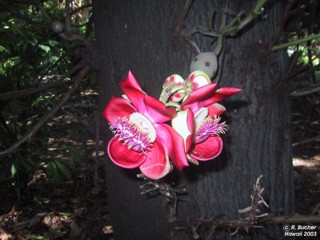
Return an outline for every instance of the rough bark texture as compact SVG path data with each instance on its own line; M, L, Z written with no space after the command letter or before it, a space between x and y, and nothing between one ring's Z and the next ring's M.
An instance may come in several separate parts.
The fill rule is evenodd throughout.
M188 194L182 197L188 201L179 201L177 219L219 218L232 219L241 217L236 210L248 207L253 184L260 175L264 176L262 183L265 188L265 198L270 206L270 212L275 215L292 213L293 209L293 189L290 128L290 102L286 90L277 86L285 74L287 58L284 51L268 54L267 47L281 20L282 7L278 0L266 6L266 14L247 27L238 36L225 40L223 68L220 84L224 86L230 85L242 88L243 92L224 102L227 112L223 117L231 128L224 137L225 143L223 154L218 159L185 169L182 173L175 173L174 182L187 186ZM186 45L182 45L173 38L173 30L185 1L116 0L102 1L93 1L97 43L101 57L99 77L101 109L113 95L120 96L119 83L130 69L145 91L157 98L160 94L163 80L172 73L178 73L186 77L191 60L196 54ZM135 178L136 171L119 169L107 159L106 166L108 177L108 190L112 213L112 221L116 240L129 239L191 239L193 235L188 231L166 232L168 214L162 197L147 199L140 195L141 180ZM187 27L206 25L209 19L212 8L228 8L238 12L242 10L249 11L256 1L232 1L226 6L226 1L194 1L186 22ZM272 236L282 235L284 232L266 228L265 230L253 231L249 234L245 234L244 238L253 239L268 239ZM215 49L211 39L196 34L195 38L201 51L211 51ZM111 136L106 123L103 127L105 144ZM215 233L224 239L230 233L226 232Z

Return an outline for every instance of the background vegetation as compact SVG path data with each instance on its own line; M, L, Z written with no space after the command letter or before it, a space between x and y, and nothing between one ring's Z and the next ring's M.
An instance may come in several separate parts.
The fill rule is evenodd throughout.
M99 194L102 207L104 203L105 192L100 191L100 179L104 174L99 161L99 125L100 117L96 101L99 91L95 79L94 71L98 58L94 44L94 30L92 22L91 0L50 0L44 1L8 0L0 0L0 156L1 172L0 183L3 199L1 203L0 234L5 234L4 229L10 229L13 235L17 235L21 229L12 229L25 215L18 217L14 221L10 214L18 214L17 206L38 206L43 211L50 212L51 227L55 216L66 220L65 224L69 227L62 234L75 234L68 237L77 236L83 230L70 209L80 209L89 204L87 194L83 204L76 203L57 211L45 209L49 202L54 202L52 198L61 196L66 193L70 193L70 188L75 187L74 195L68 196L72 198L82 190L73 184L80 179L80 184L87 184L88 193ZM283 20L287 32L281 34L282 42L277 44L274 50L287 47L291 60L291 68L288 74L286 84L292 89L293 111L293 143L295 154L307 159L319 155L320 127L319 119L320 111L320 7L318 1L311 0L297 1L292 0L287 3L286 15ZM40 185L56 189L65 186L62 195L48 194L45 198L33 184L50 184L56 185ZM34 214L29 219L33 219L33 223L28 221L25 229L37 232L34 227L45 218ZM49 236L33 234L23 233L26 239L44 239ZM59 235L56 231L50 228L52 235ZM101 226L108 233L107 224ZM75 227L70 227L73 221ZM67 213L62 211L69 209Z

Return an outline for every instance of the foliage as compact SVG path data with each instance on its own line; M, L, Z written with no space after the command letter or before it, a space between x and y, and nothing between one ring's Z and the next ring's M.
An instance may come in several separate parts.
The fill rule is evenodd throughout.
M0 18L2 23L0 29L0 151L10 148L48 113L53 109L73 83L77 70L70 72L82 59L84 46L52 30L52 22L64 23L63 30L71 27L73 31L89 40L94 39L91 21L91 0L77 0L71 1L54 0L48 1L1 0L0 5ZM92 104L88 101L89 91L96 93L95 75L87 75L87 81L81 83L82 96L78 93L77 98L63 108L56 117L49 122L47 127L40 128L36 135L28 142L24 141L22 145L9 155L5 155L6 166L5 171L10 172L15 179L22 170L30 171L41 166L46 168L49 175L56 176L56 180L70 177L69 171L73 161L66 161L59 157L54 149L60 149L68 159L78 158L83 153L82 146L75 146L73 142L64 141L66 146L58 146L66 134L58 126L63 126L69 136L79 137L84 135L84 128L89 125L83 110L93 110ZM288 1L286 13L279 25L278 34L270 44L272 50L287 48L293 60L292 68L288 70L288 78L303 79L309 79L314 83L319 76L319 61L320 51L319 45L320 23L319 4L315 1L303 0L305 1ZM225 30L239 31L257 15L264 17L264 13L259 10L264 3L268 8L268 1L259 0L249 16L242 13L227 25ZM214 30L211 25L208 29L198 28L206 35L217 37L219 34L232 36L231 31L223 32ZM183 32L191 37L193 32ZM67 150L73 146L74 150ZM56 168L57 174L52 170Z
M286 9L278 28L278 30L268 44L267 50L276 51L282 49L287 49L290 56L294 53L292 63L292 67L288 73L289 78L300 77L296 75L307 73L307 78L311 78L314 84L315 79L320 73L320 59L320 21L319 17L320 7L317 1L310 0L298 1L293 0L286 3ZM204 36L209 37L216 38L216 44L215 53L220 55L223 45L224 38L228 37L232 37L236 35L251 23L256 17L267 18L268 14L266 10L270 7L270 2L263 0L258 0L249 13L240 12L235 17L226 10L222 10L224 16L221 21L222 23L219 29L214 29L217 13L217 9L213 9L211 19L207 27L199 26L188 29L184 29L183 22L179 22L176 28L189 44L199 53L200 51L195 41L190 37L196 33L199 33ZM189 10L192 5L193 0L188 0L185 5L182 19L184 19ZM229 23L228 16L233 18ZM297 64L301 66L296 68Z
M292 1L287 4L287 14L283 20L286 20L285 31L281 34L287 37L287 43L282 43L277 46L274 46L273 49L287 48L289 54L297 63L299 67L294 71L302 73L307 73L311 82L316 83L316 78L319 73L320 69L320 17L319 19L320 11L320 7L318 1Z
M70 24L75 34L84 35L89 39L94 38L91 29L91 9L90 1L64 1L53 0L51 1L0 1L0 17L2 24L0 30L0 151L7 149L14 144L46 116L56 105L73 83L79 69L74 68L81 60L82 45L75 42L66 40L52 30L51 21L66 22L66 25ZM3 157L8 167L5 171L11 172L15 185L20 181L27 181L19 176L22 171L32 172L35 168L44 168L47 174L55 181L72 178L69 168L84 154L80 146L69 145L64 137L68 136L79 138L84 134L84 126L88 125L83 109L90 112L94 110L91 96L95 96L95 84L93 75L87 75L88 81L82 83L76 98L73 98L69 104L64 106L63 110L49 122L47 127L42 127L30 141L24 143L12 153ZM52 148L59 149L62 154L60 157ZM70 20L66 16L69 10ZM75 108L75 103L81 106ZM94 94L87 94L90 90ZM55 146L64 142L61 146ZM70 68L75 70L70 72Z

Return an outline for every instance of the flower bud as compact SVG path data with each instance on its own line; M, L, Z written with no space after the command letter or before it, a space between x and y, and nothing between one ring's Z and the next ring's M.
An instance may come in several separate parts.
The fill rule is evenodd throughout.
M218 67L218 63L216 54L212 52L205 52L198 54L192 61L190 67L190 72L192 72L198 70L204 71L211 79L214 76L217 71Z

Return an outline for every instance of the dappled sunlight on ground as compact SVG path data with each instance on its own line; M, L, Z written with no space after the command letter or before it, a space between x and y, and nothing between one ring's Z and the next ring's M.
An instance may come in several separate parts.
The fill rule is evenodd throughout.
M311 159L303 159L298 157L294 157L293 160L293 166L296 167L302 166L303 167L318 167L320 164L320 153L319 155L315 155L311 157L309 158Z
M295 194L295 200L296 212L300 214L310 214L320 202L320 122L320 91L306 96L296 97L292 98L293 114L292 134L293 152L293 164L294 172Z
M308 159L297 158L293 158L294 175L295 183L296 212L300 214L311 214L316 207L320 202L320 154L312 156Z

